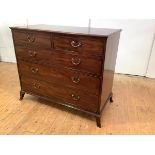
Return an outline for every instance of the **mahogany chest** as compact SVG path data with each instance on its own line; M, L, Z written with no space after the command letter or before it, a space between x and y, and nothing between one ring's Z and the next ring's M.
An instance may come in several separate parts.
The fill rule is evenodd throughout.
M112 103L112 89L115 65L120 34L120 30L111 29L75 27L60 26L40 25L31 25L33 26L11 27L14 45L21 88L20 95L20 100L22 100L25 93L32 94L71 108L85 112L96 117L97 126L101 128L101 114L105 104L110 100Z

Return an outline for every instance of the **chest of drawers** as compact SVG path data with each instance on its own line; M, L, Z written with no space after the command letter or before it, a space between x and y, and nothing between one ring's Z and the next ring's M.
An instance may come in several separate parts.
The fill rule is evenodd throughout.
M85 112L96 117L97 126L101 128L101 114L105 105L110 100L112 103L112 87L118 46L120 34L120 30L109 29L105 29L72 27L41 25L34 25L27 27L11 27L14 45L21 88L20 95L20 99L21 101L26 93L38 96L55 102L56 103Z

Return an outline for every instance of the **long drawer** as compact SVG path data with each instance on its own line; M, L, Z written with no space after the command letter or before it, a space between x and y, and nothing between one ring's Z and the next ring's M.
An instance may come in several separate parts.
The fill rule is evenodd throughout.
M52 50L38 49L32 48L34 49L20 47L16 47L16 53L17 59L25 60L31 62L42 63L54 65L57 65L61 67L65 67L83 71L85 72L89 72L95 74L100 75L101 71L102 61L101 62L101 57L86 57L82 56L79 54L66 54L66 52L64 52L57 50Z
M76 89L87 91L93 94L99 95L100 81L100 80L101 79L90 76L89 76L80 72L73 71L68 69L63 69L55 67L47 67L40 65L32 63L25 62L23 61L19 61L18 63L19 71L21 76L30 76L39 79L47 81L53 83L57 83L60 85L64 85L67 87L74 88L78 88Z
M63 54L65 53L61 51L57 51L52 53L53 58L52 62L57 65L59 65L70 68L79 70L89 72L100 75L101 73L101 68L102 64L101 57L94 57L96 58L90 57L85 57L78 54Z
M105 50L106 40L106 38L101 38L85 36L79 36L68 34L62 34L56 33L58 34L53 34L52 38L53 40L53 45L54 49L60 50L73 51L77 51L81 54L88 55L86 54L93 55L99 55L101 56Z
M15 30L14 32L13 30L14 39L14 43L15 45L24 46L34 47L41 48L47 48L45 49L51 48L51 35L49 33L41 32L30 31L26 30L28 31L23 31Z
M91 95L83 91L80 91L75 89L71 89L53 84L50 84L44 81L39 80L31 78L22 77L21 80L22 84L22 88L24 91L39 95L41 96L50 98L55 100L59 102L62 102L67 104L72 105L79 108L93 112L96 112L98 108L98 96L94 95Z

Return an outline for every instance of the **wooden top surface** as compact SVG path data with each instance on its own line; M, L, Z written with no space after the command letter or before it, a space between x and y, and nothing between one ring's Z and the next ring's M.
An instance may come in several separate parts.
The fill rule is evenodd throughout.
M19 29L28 30L26 29L31 30L41 31L54 32L62 33L75 34L85 35L96 36L108 36L114 33L122 31L119 29L114 29L100 28L96 28L80 27L65 26L49 25L27 25L29 26L25 26L9 27L12 29Z

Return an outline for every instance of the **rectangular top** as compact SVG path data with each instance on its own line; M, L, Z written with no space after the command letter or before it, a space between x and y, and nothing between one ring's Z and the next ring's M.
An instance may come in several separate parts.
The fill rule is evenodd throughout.
M74 34L84 35L97 36L106 36L106 37L114 33L122 31L119 29L113 29L97 28L81 27L64 26L50 25L44 25L40 24L42 25L32 25L24 26L10 27L11 29L15 29L32 30L40 31L53 32L63 33Z

